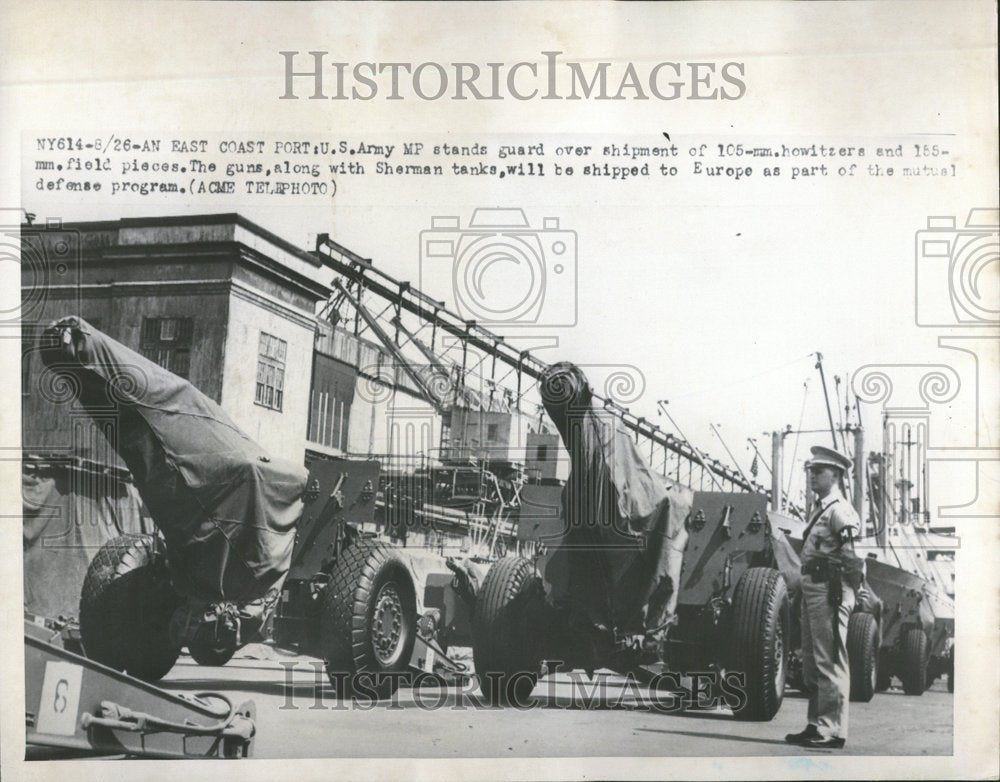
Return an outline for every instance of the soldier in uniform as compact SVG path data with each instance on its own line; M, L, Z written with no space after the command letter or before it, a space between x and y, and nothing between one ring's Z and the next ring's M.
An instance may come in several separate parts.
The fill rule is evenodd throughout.
M811 487L817 498L804 535L801 556L803 574L801 616L803 679L809 698L807 727L801 732L785 736L787 742L808 747L839 749L845 745L847 736L850 677L846 644L848 621L855 603L860 564L853 552L853 540L860 530L859 517L842 492L842 479L851 466L851 460L834 449L818 446L811 449L813 457L808 464Z

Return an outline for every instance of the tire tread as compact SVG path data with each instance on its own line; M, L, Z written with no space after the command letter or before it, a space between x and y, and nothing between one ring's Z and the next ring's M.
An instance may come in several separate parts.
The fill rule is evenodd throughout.
M912 627L905 632L900 640L900 678L902 682L904 693L908 695L922 695L927 686L927 637L922 628Z
M89 565L81 592L80 611L81 642L88 657L108 666L148 681L159 681L173 666L181 650L170 641L169 624L171 615L182 600L171 588L163 567L163 553L158 539L153 535L125 534L109 540L99 550Z
M531 562L521 557L503 557L491 566L476 601L473 624L473 653L475 668L480 675L480 684L484 694L490 702L498 704L519 703L529 694L537 678L537 661L530 661L523 630L518 624L524 617L516 615L518 598L527 593L537 579ZM501 682L482 676L487 672L501 674Z
M774 568L754 567L747 570L741 578L734 592L731 609L733 635L732 668L746 673L746 702L743 707L734 710L734 715L741 720L766 721L772 719L779 709L784 693L774 693L769 683L777 676L772 655L765 647L774 622L780 623L784 645L789 643L788 606L787 588L782 575Z
M847 646L851 681L850 700L854 702L870 702L878 688L872 684L872 674L878 675L878 627L874 616L866 612L858 612L851 615L848 623Z
M370 672L376 674L382 671L372 652L368 623L368 614L375 581L388 565L401 575L406 573L405 567L400 561L389 544L361 540L343 550L331 574L331 579L324 592L321 634L323 651L328 674L335 684L335 674L346 673L353 675ZM408 619L408 637L401 657L399 669L404 671L408 665L416 634L416 617L414 612ZM388 697L393 693L375 686L380 698ZM404 604L404 611L410 611L410 606Z

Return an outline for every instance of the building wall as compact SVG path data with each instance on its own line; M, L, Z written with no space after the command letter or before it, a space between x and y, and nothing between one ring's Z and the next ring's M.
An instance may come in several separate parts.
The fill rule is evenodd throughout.
M43 324L68 315L77 315L129 348L139 352L143 319L160 317L191 318L193 329L188 379L206 395L219 401L223 381L218 370L222 363L227 321L229 296L224 286L205 284L178 285L162 281L126 286L114 284L88 284L79 292L53 290L37 314L36 322ZM101 437L81 436L82 426L90 420L73 400L62 399L41 386L50 382L34 349L38 329L26 330L22 347L26 369L22 401L23 446L30 452L72 451L81 457L120 464L117 456L106 448ZM98 429L109 433L108 422L99 422Z
M316 279L319 262L235 214L191 217L128 219L22 230L22 254L27 258L21 296L30 304L29 319L41 325L64 315L78 315L129 348L142 353L143 323L148 318L180 318L192 321L187 379L216 402L252 437L274 455L302 463L305 453L316 302L328 294L327 283ZM114 420L92 422L71 400L55 401L40 388L41 362L30 354L33 334L27 333L23 383L23 446L33 452L71 451L81 456L121 464L104 440L114 440ZM284 397L279 411L255 404L259 335L262 330L287 342ZM39 280L47 286L39 297Z
M508 443L508 456L510 460L526 464L529 459L535 456L537 449L536 437L546 437L553 438L559 452L554 455L550 454L548 458L555 459L559 456L565 456L565 450L561 448L561 442L557 433L539 434L544 431L539 414L529 414L516 411L511 413L511 420L510 435ZM566 477L561 474L557 477Z
M52 393L52 375L45 375L34 349L38 334L47 322L75 314L139 353L144 317L190 317L194 328L188 378L209 397L217 400L222 389L218 369L221 363L227 315L228 281L236 254L233 246L176 248L131 246L150 239L144 229L123 230L119 222L69 224L61 227L22 227L22 298L25 304L22 350L22 443L27 452L44 453L72 452L83 457L121 465L119 459L105 440L115 438L114 414L101 421L93 421L72 401Z
M492 412L462 408L456 408L451 411L451 418L448 445L448 457L456 459L507 459L512 430L512 414L504 412Z
M190 354L190 368L187 379L207 396L219 403L222 394L223 384L218 368L223 364L229 312L229 296L227 283L176 285L167 281L162 284L143 286L139 291L123 291L116 289L111 299L109 319L101 323L110 326L106 333L133 350L140 352L142 323L146 318L189 318L193 326Z
M387 420L386 411L393 392L390 388L377 386L367 377L358 375L348 428L347 450L350 455L369 456L387 454Z
M560 475L560 456L565 454L558 434L540 433L532 433L527 435L527 449L526 466L530 473L534 472L537 478L551 480L560 477L565 479L565 475Z
M406 392L375 381L367 376L359 375L351 410L348 432L348 453L353 456L393 456L393 466L408 471L420 466L423 461L437 458L441 434L441 416L429 403Z
M552 475L547 477L564 477L569 468L557 463L557 457L565 457L558 435L538 435L540 424L538 416L515 411L510 412L490 411L455 408L451 413L448 454L452 458L467 458L503 460L525 464L532 458L537 450L536 438L540 436L547 438L544 442L553 444L552 453L548 454L548 459L553 460Z
M314 349L307 437L310 449L334 455L341 455L346 452L351 410L353 403L358 374L355 367Z
M275 456L299 463L303 463L306 439L312 366L314 331L309 314L283 305L263 293L236 285L228 298L229 323L225 341L222 368L222 391L221 406L247 434ZM280 412L255 403L259 344L262 331L287 342L283 398Z

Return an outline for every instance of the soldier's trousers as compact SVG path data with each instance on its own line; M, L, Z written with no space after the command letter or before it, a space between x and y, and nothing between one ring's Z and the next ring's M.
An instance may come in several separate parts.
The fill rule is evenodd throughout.
M805 688L809 695L808 710L808 723L816 726L824 737L847 738L850 683L849 663L846 646L848 621L855 603L855 591L847 584L843 584L843 600L838 610L828 604L828 583L814 583L810 575L802 578L801 626L803 677ZM839 631L834 633L834 615L836 611Z

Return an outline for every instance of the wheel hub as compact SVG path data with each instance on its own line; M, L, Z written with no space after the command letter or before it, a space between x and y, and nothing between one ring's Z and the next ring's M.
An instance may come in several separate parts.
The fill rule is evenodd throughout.
M373 614L372 629L372 636L375 655L381 663L387 665L394 662L399 653L403 632L403 612L402 601L395 585L390 583L384 585L380 590L377 597Z

